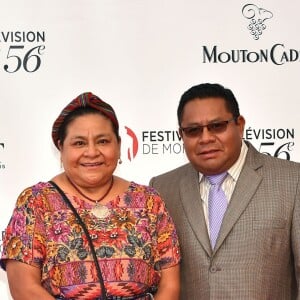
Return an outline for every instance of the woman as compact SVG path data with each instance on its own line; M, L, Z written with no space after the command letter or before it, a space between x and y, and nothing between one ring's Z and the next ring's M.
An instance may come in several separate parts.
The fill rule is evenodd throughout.
M14 299L30 300L65 299L150 299L161 300L179 300L179 265L180 257L177 237L174 225L158 193L152 188L128 181L114 175L117 164L120 159L120 149L119 124L113 108L91 93L83 93L66 106L53 124L52 135L53 142L60 152L64 172L56 176L50 182L41 182L24 190L20 195L5 234L1 265L6 269L11 293Z

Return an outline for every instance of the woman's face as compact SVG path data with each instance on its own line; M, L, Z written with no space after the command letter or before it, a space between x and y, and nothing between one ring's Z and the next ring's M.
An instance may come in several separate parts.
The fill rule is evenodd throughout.
M120 141L118 141L113 129L111 121L104 116L92 113L77 117L71 122L66 129L66 137L62 146L59 142L60 147L61 157L64 168L67 175L73 182L82 187L93 187L109 181L117 165L118 160L120 156Z

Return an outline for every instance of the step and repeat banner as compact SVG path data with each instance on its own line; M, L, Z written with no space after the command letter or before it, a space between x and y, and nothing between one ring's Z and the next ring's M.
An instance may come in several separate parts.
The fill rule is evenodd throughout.
M115 107L121 126L123 164L118 166L117 174L127 179L147 184L151 177L176 167L186 162L183 146L177 131L176 109L179 99L183 92L194 85L205 82L220 83L233 91L240 104L240 111L246 119L245 139L251 141L258 150L267 154L289 160L300 161L299 86L300 70L299 1L253 1L151 0L91 0L63 1L53 0L46 3L34 0L20 1L1 1L0 21L0 233L6 228L17 197L24 188L40 181L46 181L61 171L59 154L52 143L51 136L52 123L64 106L82 92L92 92ZM5 272L0 270L0 290L1 300L11 299Z

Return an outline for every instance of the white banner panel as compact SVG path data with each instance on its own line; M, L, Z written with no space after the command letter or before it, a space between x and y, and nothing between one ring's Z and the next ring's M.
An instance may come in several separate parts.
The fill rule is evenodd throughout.
M298 113L299 109L298 90L300 69L299 2L294 0L288 2L278 1L232 1L170 0L151 1L143 0L51 1L45 2L29 0L23 3L19 1L1 1L0 18L0 78L1 82L0 117L0 231L6 227L17 197L23 188L41 181L46 181L61 171L59 155L51 140L51 127L54 120L64 106L82 92L90 91L111 104L116 110L121 126L123 164L118 167L118 174L130 180L145 183L153 176L183 164L186 160L182 144L177 131L176 109L181 94L193 85L204 82L218 82L231 89L240 103L240 109L246 120L245 138L250 141L262 152L285 159L300 161ZM2 300L10 299L5 272L0 270L0 292Z

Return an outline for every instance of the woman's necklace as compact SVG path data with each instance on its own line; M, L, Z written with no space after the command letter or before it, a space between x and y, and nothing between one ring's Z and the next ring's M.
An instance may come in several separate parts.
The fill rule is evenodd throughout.
M100 204L99 202L105 198L108 195L112 188L114 183L114 177L112 176L110 185L108 189L102 197L101 197L97 200L92 199L84 194L70 179L68 176L66 176L69 182L72 186L80 195L89 200L93 202L95 202L95 206L93 207L91 211L93 215L100 219L104 219L104 218L108 217L109 213L110 213L108 207L105 206Z

